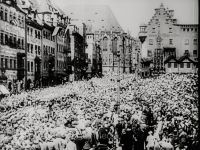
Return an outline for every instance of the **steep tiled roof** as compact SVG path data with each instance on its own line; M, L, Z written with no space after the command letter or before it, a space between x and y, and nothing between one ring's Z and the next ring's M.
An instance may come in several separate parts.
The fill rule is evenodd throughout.
M188 59L190 62L195 63L197 62L191 58L187 55L181 56L180 58L176 58L176 57L172 55L168 57L167 57L165 61L164 62L164 63L168 63L170 60L174 60L179 63L183 62L185 59Z
M194 63L195 61L191 59L188 55L185 55L181 57L178 59L179 62L183 62L186 58L187 59L192 62Z
M101 30L102 31L112 31L123 32L123 30L119 24L112 11L108 6L104 5L70 5L64 10L69 17L73 19L72 20L71 22L81 21L86 23L86 24L91 26L92 24L92 30L95 31Z
M177 63L178 61L175 56L171 55L165 59L164 63L167 63L171 60L175 60Z

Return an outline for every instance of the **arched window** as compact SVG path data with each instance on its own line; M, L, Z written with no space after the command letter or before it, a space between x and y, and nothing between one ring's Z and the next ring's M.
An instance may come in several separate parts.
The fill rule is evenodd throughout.
M116 36L113 40L113 53L117 53L117 38Z
M105 37L103 39L103 51L107 51L108 39L109 38Z

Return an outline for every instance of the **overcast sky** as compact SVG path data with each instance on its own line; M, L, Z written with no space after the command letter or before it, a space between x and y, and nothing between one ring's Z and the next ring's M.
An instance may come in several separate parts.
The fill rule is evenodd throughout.
M178 18L178 23L187 24L197 24L198 22L198 0L53 0L61 9L64 8L68 5L84 4L101 5L109 5L112 10L116 18L121 26L127 33L128 29L134 37L137 37L139 30L139 25L143 23L148 23L149 19L150 20L154 13L154 9L159 7L161 3L163 3L165 8L167 7L174 10L174 16L177 20Z

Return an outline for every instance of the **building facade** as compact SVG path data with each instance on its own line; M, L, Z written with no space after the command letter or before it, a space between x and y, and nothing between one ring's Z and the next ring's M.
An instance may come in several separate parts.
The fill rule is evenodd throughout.
M24 75L25 67L24 69L25 48L25 13L20 9L15 1L1 1L0 4L0 58L0 74L1 78L2 78L6 77L7 81L12 82L15 80L22 80L24 79Z
M121 32L103 31L95 31L94 34L94 42L99 44L95 45L100 47L100 52L98 48L98 47L95 49L94 56L98 56L98 54L101 54L101 58L100 61L102 61L102 73L105 74L109 72L117 72L118 70L118 64L119 60L117 56L117 53L120 53L120 72L123 73L129 73L131 69L131 56L132 52L131 39L125 34L121 34Z
M166 8L161 3L160 7L155 9L155 13L149 22L140 26L139 38L140 38L142 45L141 54L142 58L146 58L151 59L152 67L149 63L149 69L153 69L154 71L159 73L162 72L170 72L170 70L174 70L171 72L176 72L178 69L174 68L168 69L168 64L170 60L168 57L172 55L176 57L177 63L174 67L180 68L181 64L183 60L182 57L188 55L191 61L191 70L196 70L195 68L197 60L197 45L198 37L197 39L198 33L198 25L194 25L192 24L188 25L184 24L179 24L174 17L174 10L170 10ZM184 70L179 69L179 73L180 72L189 72Z
M79 80L83 78L86 78L86 72L88 65L88 63L86 61L87 55L86 57L85 49L86 45L86 41L85 36L86 38L85 29L86 31L86 27L83 23L82 30L80 26L79 25L79 29L76 25L72 25L71 23L69 30L70 34L70 43L71 57L71 61L72 75L71 75L72 80Z
M27 78L28 82L34 83L37 81L38 83L36 84L39 84L41 75L41 69L42 51L42 26L35 21L30 19L27 19L26 24L27 22Z

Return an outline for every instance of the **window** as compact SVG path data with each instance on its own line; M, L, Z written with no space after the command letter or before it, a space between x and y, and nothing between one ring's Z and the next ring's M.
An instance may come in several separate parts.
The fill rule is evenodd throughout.
M40 46L38 46L38 55L40 55L40 50L41 52L40 47Z
M21 20L21 27L24 27L25 21L24 22L24 17L22 15Z
M33 53L33 44L31 44L31 53Z
M43 38L46 38L46 33L47 32L43 31Z
M1 7L0 10L0 20L3 20L3 7Z
M180 68L184 68L184 63L180 63Z
M43 49L43 53L45 56L45 50L46 48L44 44Z
M38 31L38 39L40 39L40 31Z
M14 12L12 20L13 19L15 22L16 20L16 12L15 14ZM17 25L16 22L15 25Z
M169 28L169 33L172 33L172 28Z
M38 48L37 45L35 45L35 53L37 56L37 52Z
M12 23L13 18L13 14L11 10L10 12L10 23Z
M5 58L5 68L8 68L8 60L9 59Z
M31 62L31 72L33 72L33 62Z
M12 47L13 47L13 37L14 36L10 35L9 42L9 46Z
M107 37L104 37L103 42L103 51L107 51L108 39Z
M8 21L8 11L9 10L5 9L4 20L4 21Z
M4 44L4 34L2 33L1 32L0 39L1 44Z
M18 15L18 26L21 27L22 25L21 21L21 17L22 16ZM28 36L29 34L29 27L28 29Z
M152 33L155 33L155 28L152 28Z
M8 36L9 35L5 34L5 44L8 45L9 43Z
M33 30L34 29L30 28L30 33L31 37L33 34Z
M22 48L23 50L24 48L24 39L21 40Z
M168 63L168 68L171 68L171 63Z
M27 43L27 51L30 52L30 45L31 44Z
M185 45L189 45L189 39L185 39Z
M35 30L35 38L39 37L38 36L37 30Z
M149 39L149 45L153 45L153 39Z
M4 68L4 58L1 58L1 67Z
M13 67L12 63L12 59L10 59L10 66L11 70Z
M190 63L187 63L187 68L190 68Z
M185 55L189 55L189 50L185 50L184 56Z
M177 68L177 63L174 63L174 68Z
M28 26L27 28L27 35L29 35L29 34L30 30L29 32L30 28Z
M193 50L193 57L197 57L197 50Z
M20 44L21 44L19 37L18 39L17 42L17 48L19 48L20 50L21 46Z
M173 45L173 39L169 39L169 44L172 45Z
M150 50L148 50L147 55L149 57L153 56L152 55L152 51Z
M197 39L194 39L193 42L194 45L197 45Z
M195 28L195 32L197 32L197 28Z
M14 69L16 69L17 63L16 65L16 60L14 60Z
M16 49L17 45L16 36L14 36L14 40L13 43L14 41L13 45Z
M30 62L28 60L28 67L27 65L28 68L28 72L30 72Z

